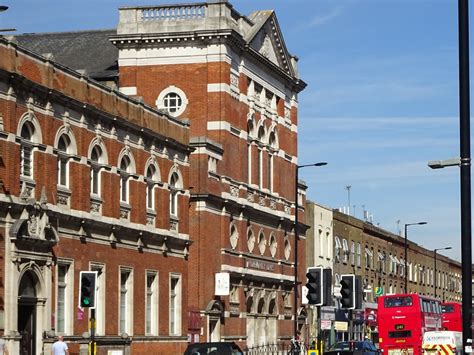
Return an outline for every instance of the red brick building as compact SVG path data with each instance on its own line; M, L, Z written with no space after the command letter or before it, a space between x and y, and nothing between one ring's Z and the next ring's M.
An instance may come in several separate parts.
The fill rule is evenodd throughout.
M0 226L5 241L4 302L5 332L11 349L30 346L29 355L49 346L54 334L64 334L74 351L85 350L87 323L76 312L79 270L97 270L99 275L97 326L99 352L114 349L137 353L180 353L189 341L237 341L242 347L289 341L296 326L304 335L305 310L294 297L295 257L295 171L297 164L297 95L306 85L298 76L297 59L288 52L274 11L256 11L247 17L240 14L225 0L197 4L121 8L117 31L89 31L16 36L19 45L2 41L2 65L0 149L3 162ZM301 223L298 261L299 281L305 279L304 229ZM43 227L42 240L32 249L28 234L33 225ZM304 223L305 185L298 183L299 221Z
M191 313L201 315L201 324L189 324L189 334L193 334L193 340L210 341L233 340L249 346L286 341L293 335L294 317L293 299L294 265L294 225L295 167L297 163L297 95L306 85L297 75L297 59L288 52L274 11L256 11L247 17L240 14L226 0L202 4L121 8L117 35L110 37L119 50L119 87L122 92L143 97L145 103L169 111L171 115L190 120L192 153L191 158L190 236L194 243L191 247L188 302ZM216 292L215 275L223 273L230 281L228 292ZM305 268L301 268L300 280L304 278ZM304 263L303 251L300 262Z
M114 349L137 353L172 353L181 351L186 342L188 273L189 235L189 127L186 122L160 113L153 108L100 84L76 72L19 47L13 43L0 38L0 233L2 244L0 277L2 326L11 354L32 354L49 353L54 334L65 334L72 355L87 350L87 340L80 335L88 331L88 312L82 315L77 305L80 270L98 270L98 283L96 313L99 354Z

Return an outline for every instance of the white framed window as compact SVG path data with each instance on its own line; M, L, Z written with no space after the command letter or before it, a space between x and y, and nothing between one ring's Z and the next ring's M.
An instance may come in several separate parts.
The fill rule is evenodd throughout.
M400 259L399 262L399 275L403 277L405 273L405 263L404 259Z
M102 148L98 145L94 145L91 151L90 157L91 171L91 194L101 197L101 165L103 162L103 152Z
M68 154L70 149L71 141L67 134L62 134L59 138L57 147L58 153L58 166L57 181L58 185L65 187L69 187L69 158Z
M94 262L90 264L90 270L97 272L96 295L95 299L96 309L95 315L96 319L96 335L105 335L106 314L105 310L106 304L105 305L106 297L106 278L105 265L100 263Z
M357 267L361 267L361 245L359 241L357 244L356 254L357 252L356 257L356 265Z
M340 240L338 236L336 236L334 237L335 247L335 260L336 262L340 262L340 252L342 248L342 246Z
M326 232L325 235L326 240L327 254L327 258L330 259L331 259L333 253L332 244L330 233L331 232Z
M20 158L20 172L21 176L31 178L33 177L33 141L35 133L35 127L31 122L27 121L23 125L21 129L21 135Z
M178 203L179 181L179 177L177 173L172 173L169 185L170 189L170 214L173 216L177 217L178 215Z
M217 158L210 156L208 158L208 172L216 174L217 172Z
M250 143L248 143L248 159L247 163L248 167L247 166L248 172L248 184L251 184L252 182L252 144Z
M146 181L146 193L147 209L151 210L155 210L156 206L156 192L155 190L158 179L158 175L156 167L152 164L150 164L147 169L146 176L147 180Z
M73 301L74 294L73 277L73 269L72 262L70 261L59 260L57 264L56 273L56 332L59 334L72 334L73 316L74 318L73 312L74 308Z
M385 272L385 254L382 252L378 251L377 256L378 254L379 270L380 271Z
M119 278L119 321L119 334L127 333L128 335L132 335L133 327L133 273L132 269L120 267Z
M322 257L324 254L324 241L323 230L319 229L318 230L319 248L319 255Z
M349 256L349 249L347 240L344 238L342 239L343 255L343 262L346 263L348 262Z
M164 90L160 93L156 101L156 105L158 108L167 112L172 116L177 117L181 115L185 110L188 104L188 100L185 94L182 90L177 87L173 86L169 86Z
M274 161L273 154L269 153L268 156L268 163L267 167L268 167L267 171L268 185L268 189L271 191L273 191L273 167Z
M262 255L265 253L266 247L266 240L265 236L263 232L259 232L258 245L261 256Z
M129 183L130 177L131 163L130 158L126 155L124 155L121 160L120 165L120 196L121 202L128 203L129 201Z
M365 267L371 269L373 265L372 261L373 259L373 253L367 246L365 249Z
M351 243L351 265L355 266L355 243L353 240Z
M260 148L258 148L258 156L257 154L258 162L258 186L261 190L263 187L263 150Z
M158 335L159 313L159 292L158 273L155 271L150 271L150 270L146 272L146 278L145 282L146 288L145 293L146 297L145 302L146 313L145 322L145 327L146 335Z
M181 275L177 274L170 274L169 289L169 335L181 335L181 304L182 292L181 279Z

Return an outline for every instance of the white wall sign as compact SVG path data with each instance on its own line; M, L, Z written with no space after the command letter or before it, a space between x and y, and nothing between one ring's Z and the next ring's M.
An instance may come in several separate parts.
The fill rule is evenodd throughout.
M215 276L215 295L218 296L228 296L230 293L230 277L229 273L216 273Z

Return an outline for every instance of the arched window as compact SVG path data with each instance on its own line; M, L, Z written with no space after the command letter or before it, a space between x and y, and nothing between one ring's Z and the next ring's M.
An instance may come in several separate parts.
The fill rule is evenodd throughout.
M95 145L92 149L90 154L91 170L91 193L100 197L101 193L101 185L100 174L101 164L103 160L103 153L102 149L99 145Z
M120 165L120 196L121 202L129 203L129 182L130 176L131 162L130 158L126 155L124 155L121 160Z
M20 172L21 176L31 178L33 177L33 156L32 152L33 146L33 137L35 133L35 128L32 123L27 121L23 125L21 129L21 135L20 160Z
M270 191L274 191L274 173L273 175L274 169L274 153L277 149L276 136L274 131L273 130L270 134L269 139L269 147L268 162L267 169L268 187Z
M57 148L58 152L58 169L57 180L59 186L68 187L69 183L69 158L68 154L70 149L71 141L68 135L62 134L59 139Z
M261 147L263 143L265 132L264 127L260 125L258 132L259 149L258 150L258 184L259 188L263 188L263 150Z
M155 194L155 188L157 180L157 171L156 167L152 164L150 164L148 168L146 173L147 185L146 193L147 209L149 209L154 210L156 205Z
M170 214L173 216L177 217L178 215L178 187L179 177L177 173L173 173L171 177L169 185L170 187Z

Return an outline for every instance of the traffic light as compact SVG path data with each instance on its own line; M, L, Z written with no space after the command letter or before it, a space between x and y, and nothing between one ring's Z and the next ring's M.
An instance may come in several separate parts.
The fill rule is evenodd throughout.
M340 294L341 292L341 307L347 309L355 309L355 275L342 275L340 283L341 287Z
M309 304L316 305L323 305L323 267L315 267L313 268L309 268L307 274L306 274L308 281L306 285L308 289L307 298Z
M80 292L79 299L79 307L84 308L95 308L95 296L97 275L97 271L80 271L80 283L79 287Z
M308 290L306 297L309 304L320 306L324 306L331 305L332 303L331 287L332 283L332 270L328 268L318 267L309 267L306 275L308 280L306 286Z
M340 283L341 287L341 298L340 300L341 304L341 308L348 309L360 309L362 305L361 306L362 296L362 286L361 277L350 274L348 275L341 275L341 279Z

